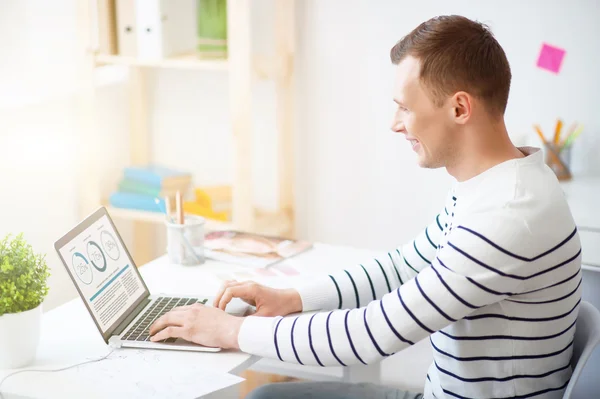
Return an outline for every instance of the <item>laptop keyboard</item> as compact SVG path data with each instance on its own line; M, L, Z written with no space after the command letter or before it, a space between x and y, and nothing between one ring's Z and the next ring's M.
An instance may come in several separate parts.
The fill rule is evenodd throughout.
M134 341L150 341L149 330L150 327L154 321L171 310L176 307L194 304L195 303L205 304L208 299L159 297L152 305L136 322L122 337L121 340ZM170 338L159 342L174 343L176 338Z

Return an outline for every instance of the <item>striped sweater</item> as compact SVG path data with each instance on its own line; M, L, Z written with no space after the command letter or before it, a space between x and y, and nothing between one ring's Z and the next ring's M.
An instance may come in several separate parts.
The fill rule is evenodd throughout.
M504 162L465 182L456 183L449 195L443 210L426 229L412 241L376 258L298 288L305 311L322 311L317 313L280 318L249 317L243 322L238 340L242 350L256 355L309 365L335 366L377 362L429 336L434 357L425 382L425 398L560 398L572 373L570 364L576 319L581 298L581 248L577 231L562 191L552 171L544 165L541 150L523 147L526 157Z

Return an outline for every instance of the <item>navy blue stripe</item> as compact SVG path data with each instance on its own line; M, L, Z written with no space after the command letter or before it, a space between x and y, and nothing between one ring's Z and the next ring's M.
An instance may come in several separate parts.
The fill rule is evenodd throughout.
M427 376L427 381L428 379L431 383L431 380L429 374L427 374L426 378Z
M579 250L574 256L564 261L559 264L529 276L522 276L506 273L499 270L490 266L468 254L450 242L448 242L448 245L475 263L502 276L520 280L527 280L538 276L552 271L556 269L569 263L578 257L581 253L581 247Z
M483 314L465 317L464 319L469 320L473 320L491 318L496 318L514 321L535 322L544 322L556 320L566 317L572 313L577 307L580 303L582 299L579 299L572 309L567 312L557 316L542 318L531 318L513 317L500 314Z
M373 297L373 300L376 300L376 294L373 283L369 274L365 267L361 264L360 265L364 271L367 276L371 289Z
M462 276L463 277L464 277L470 282L474 285L483 290L487 292L495 295L504 296L509 296L521 294L522 293L503 292L499 292L491 289L479 283L478 283L471 278L470 277ZM448 270L454 273L456 273L455 272L445 265L439 258L436 258L441 265Z
M332 343L329 325L330 317L333 312L330 312L326 320L326 329L328 340L329 346L332 353L335 358L342 366L346 366L338 357L335 352Z
M551 253L562 246L566 243L572 238L573 238L577 231L576 227L571 234L565 239L554 247L532 258L529 258L517 255L503 248L496 244L492 241L481 234L473 230L463 226L459 226L458 228L469 232L477 236L500 251L510 256L520 260L529 262L534 261Z
M356 306L357 308L360 307L360 302L359 295L356 284L355 284L354 280L351 275L347 270L344 270L350 279L351 282L355 293L356 301Z
M567 278L559 282L545 287L530 291L527 291L520 294L528 294L537 292L545 290L562 284L571 280L577 276L581 271L581 269L578 269L574 274Z
M552 339L562 335L572 328L576 323L576 319L571 325L564 330L558 333L552 335L546 336L531 337L515 336L498 335L486 336L460 336L462 337L453 336L441 330L439 332L447 337L455 340L466 341L496 340L504 339L513 340L534 341Z
M432 263L430 261L424 257L418 249L416 245L416 240L413 240L413 246L418 255L428 264Z
M463 304L468 307L472 309L477 309L481 307L477 306L471 304L463 299L452 290L446 282L445 282L440 274L434 266L432 265L431 267L438 277L440 281L453 296Z
M438 247L431 239L428 233L428 227L430 226L427 226L425 230L425 233L426 237L430 243L434 248L435 249L439 248Z
M458 380L463 382L472 383L491 381L503 382L523 378L533 378L537 379L539 378L543 378L566 369L570 367L570 363L562 367L542 374L534 375L529 375L525 374L521 375L516 375L505 377L498 378L496 377L467 378L461 377L449 371L442 368L434 361L437 370Z
M397 338L406 343L410 345L414 345L414 342L411 341L404 338L393 326L388 317L386 313L383 305L383 301L382 300L378 302L380 302L380 306L385 319L388 325Z
M395 263L391 254L391 253L388 252L388 256L389 256L392 262L392 264L399 280L400 281L400 285L404 284L404 282L402 280L397 267Z
M398 252L401 257L402 257L404 261L407 266L418 274L420 272L417 270L409 264L409 263L406 259L404 255L400 254L399 250Z
M491 399L524 399L540 395L551 391L555 391L564 389L568 385L569 381L568 379L562 386L555 388L549 388L544 390L538 391L523 395L507 397L497 397ZM478 399L476 398L466 397L455 393L446 389L442 390L447 394L453 396L460 399Z
M380 262L376 259L375 260L379 266L384 276L388 290L388 292L391 292L391 289L389 281L384 269Z
M546 358L555 356L561 354L572 346L574 341L573 340L564 348L560 350L553 352L544 354L534 355L506 356L493 357L489 356L469 357L461 357L455 356L447 352L443 351L434 344L433 340L430 335L430 342L435 351L446 356L459 361L495 361L518 360L526 360Z
M449 213L446 207L444 207L444 212L445 210L446 215L449 215Z
M349 309L346 313L345 318L345 328L349 343L354 354L358 360L362 363L366 365L366 364L358 354L355 348L352 340L350 334L348 326L348 316L350 312L350 310Z
M312 338L312 334L311 330L313 318L316 316L316 313L311 316L311 317L309 321L308 333L309 339L309 345L314 356L317 362L320 366L325 367L318 357L316 352L313 346Z
M340 289L335 279L332 275L329 275L329 276L335 285L338 294L339 306L338 304L338 309L341 309L342 307L342 297Z
M441 232L442 230L443 232L443 228L439 220L439 213L436 217L436 221L438 226Z
M367 332L374 346L381 356L386 357L391 355L386 353L379 347L379 346L374 338L368 325L366 313L367 313L367 308L365 308L364 313L364 324Z
M274 342L276 350L277 355L280 361L283 361L282 357L281 357L278 345L277 336L278 329L280 324L283 319L284 318L280 318L276 325L274 336Z
M299 364L304 365L300 360L295 346L294 337L294 331L296 323L298 319L298 317L296 317L292 325L291 332L291 343L294 354Z
M406 311L410 316L421 328L430 333L434 333L435 331L430 329L426 326L412 313L404 302L400 293L400 291L398 288L397 293L398 297L402 305Z
M580 279L578 284L574 290L564 296L555 299L543 301L532 301L530 302L507 299L507 301L512 302L524 304L542 304L556 302L567 298L574 294L578 289L582 283L582 279Z
M452 200L455 201L458 199L454 196L452 196Z
M416 284L423 297L437 310L439 314L440 314L448 320L452 322L458 321L456 319L452 318L449 316L444 312L426 295L419 282L418 281L418 276L416 276L415 279Z

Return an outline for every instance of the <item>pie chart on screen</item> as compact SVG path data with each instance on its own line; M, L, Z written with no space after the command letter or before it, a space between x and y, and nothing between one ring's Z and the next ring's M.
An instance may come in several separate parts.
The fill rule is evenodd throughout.
M81 282L87 285L91 284L93 277L92 270L90 266L88 261L83 254L77 252L73 254L72 261L73 272Z
M104 254L99 246L96 242L90 241L87 244L87 249L88 257L92 264L98 271L103 272L106 270L107 263Z

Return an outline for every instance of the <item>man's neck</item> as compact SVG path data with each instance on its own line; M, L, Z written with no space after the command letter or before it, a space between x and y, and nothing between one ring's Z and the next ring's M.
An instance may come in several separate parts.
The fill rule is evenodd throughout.
M524 154L512 144L505 126L503 120L494 124L487 123L485 126L473 127L471 131L465 132L462 148L455 162L447 167L448 172L459 182L465 181L474 177L499 164L512 159L524 157Z

